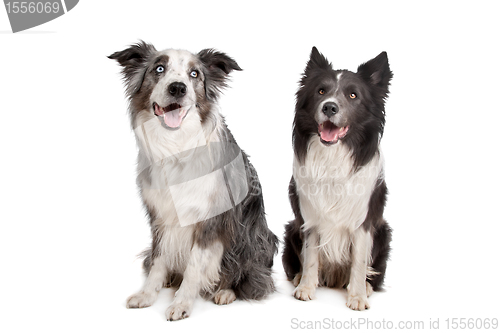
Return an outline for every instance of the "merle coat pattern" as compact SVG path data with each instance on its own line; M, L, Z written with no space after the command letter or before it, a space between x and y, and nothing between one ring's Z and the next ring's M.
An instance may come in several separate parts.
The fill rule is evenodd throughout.
M261 299L275 290L272 275L273 257L277 251L277 238L267 227L261 186L257 174L248 157L238 146L219 111L217 102L231 72L241 69L235 61L224 53L207 48L196 54L181 50L157 51L152 44L141 42L121 51L113 53L109 58L117 60L121 66L127 94L130 102L129 109L131 124L136 136L139 148L137 181L144 206L150 221L152 240L151 248L145 251L143 264L147 278L142 290L127 299L127 308L140 308L152 305L163 286L180 285L174 300L166 312L167 320L183 319L190 315L195 298L199 293L212 298L218 304L228 304L238 297L242 299ZM195 186L183 185L183 195L174 194L179 179L190 180L206 174L224 176L222 183L210 180L205 184ZM207 215L227 194L231 196L231 208L221 213ZM241 157L242 170L228 171L227 165L236 155ZM247 194L236 202L231 191L241 193L241 188L248 189Z

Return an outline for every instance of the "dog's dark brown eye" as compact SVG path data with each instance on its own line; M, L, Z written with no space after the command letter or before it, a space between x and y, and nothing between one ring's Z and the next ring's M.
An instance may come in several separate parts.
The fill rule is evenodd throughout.
M352 99L356 99L357 97L356 93L352 93L348 96Z
M198 75L198 71L194 70L192 72L191 70L190 76L194 78L197 78L199 74Z
M317 92L321 95L324 95L325 94L325 90L323 89L321 89Z

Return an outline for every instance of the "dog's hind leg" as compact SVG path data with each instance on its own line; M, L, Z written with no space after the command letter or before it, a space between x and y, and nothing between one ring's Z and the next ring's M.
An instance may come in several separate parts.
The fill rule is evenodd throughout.
M235 292L231 289L224 289L217 291L214 297L214 303L218 304L219 305L224 305L232 303L236 298L236 296Z
M383 285L386 271L387 263L389 258L390 250L390 244L392 237L392 230L384 219L381 224L375 231L374 236L372 255L372 259L373 261L371 265L373 269L377 274L372 277L369 281L374 291L378 291L382 290Z
M371 284L367 281L366 282L366 291L367 297L370 297L373 293L373 289Z
M163 286L167 273L167 268L165 262L161 255L152 261L152 264L149 269L149 273L144 286L141 291L129 297L126 304L127 308L139 308L148 307L152 305L157 299L158 293Z
M300 237L300 229L301 225L296 220L292 220L285 226L284 243L284 247L283 251L282 262L285 272L287 276L288 280L292 281L295 287L297 286L300 281L301 275L300 276L301 266L300 255L302 247L302 241Z
M223 251L223 246L221 242L217 241L206 247L202 247L195 242L191 251L188 264L183 276L183 280L176 294L173 302L166 311L167 320L177 320L189 317L195 300L201 290L210 290L216 283L219 279L219 273Z

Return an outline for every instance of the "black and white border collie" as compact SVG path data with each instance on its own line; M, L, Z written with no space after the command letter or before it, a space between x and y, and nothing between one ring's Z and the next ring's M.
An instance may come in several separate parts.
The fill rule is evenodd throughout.
M212 298L216 304L227 304L237 299L261 299L274 290L272 275L273 257L277 251L278 239L268 228L265 217L263 199L257 174L244 152L240 150L219 111L217 101L221 90L225 87L230 72L241 69L235 61L225 54L208 48L194 55L187 51L170 49L159 52L150 44L141 42L122 51L113 53L109 58L117 60L121 66L130 103L129 112L139 149L137 181L144 206L149 217L152 236L152 247L145 251L143 264L147 277L142 290L127 299L127 308L141 308L153 305L162 286L179 286L172 304L166 311L167 320L176 320L188 317L198 293Z
M370 307L366 298L382 287L390 248L391 230L383 216L387 190L384 178L383 159L379 146L385 123L385 103L392 74L389 67L387 55L384 51L375 58L359 66L356 73L345 70L335 70L325 57L314 46L300 83L300 87L296 95L296 105L293 129L294 164L293 174L289 188L289 196L295 219L286 225L283 264L288 278L296 287L293 293L296 299L313 300L316 286L346 287L348 291L347 306L354 310L364 310Z

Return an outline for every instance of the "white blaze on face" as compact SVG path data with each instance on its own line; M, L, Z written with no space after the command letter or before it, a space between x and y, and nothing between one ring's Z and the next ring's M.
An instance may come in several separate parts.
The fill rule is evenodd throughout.
M315 119L318 124L318 130L321 140L325 143L329 144L336 143L345 137L350 127L346 123L345 119L346 115L343 106L343 100L340 82L343 73L339 73L336 75L337 85L332 95L318 105L315 115ZM333 115L329 117L323 112L323 107L328 103L335 103L338 108L337 112Z
M336 77L337 77L337 87L335 91L335 93L336 95L340 87L340 81L342 74L343 73L338 73Z
M160 53L168 56L168 64L166 64L165 73L158 82L152 92L150 99L152 110L157 116L162 116L165 123L168 127L175 128L179 127L189 111L196 103L196 96L192 80L189 75L192 69L190 66L195 60L193 56L190 52L183 50L166 50ZM174 83L180 83L186 85L186 94L182 97L176 98L169 93L169 86Z

